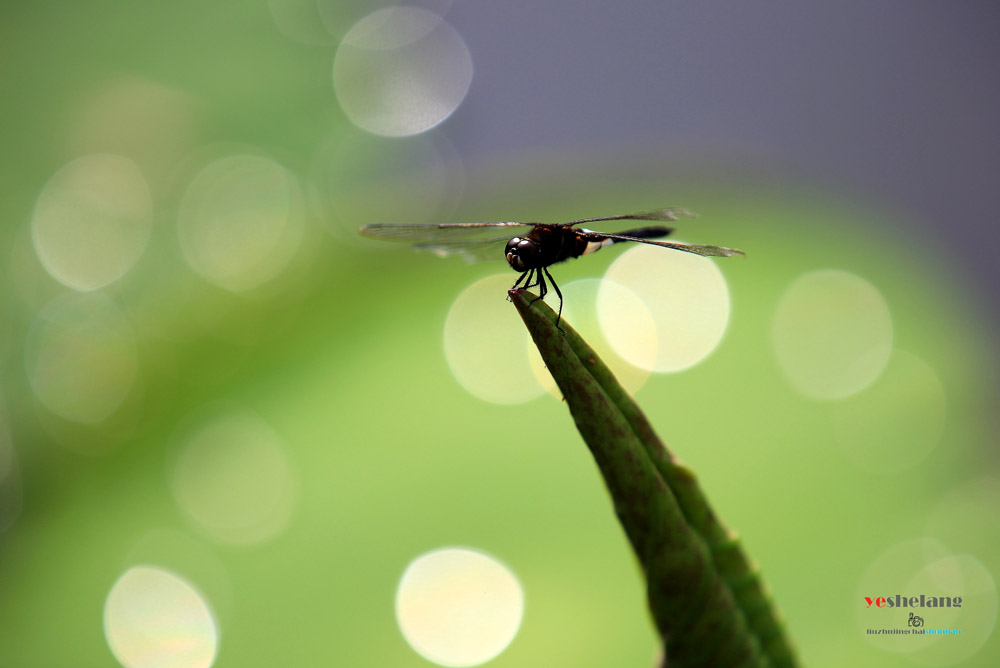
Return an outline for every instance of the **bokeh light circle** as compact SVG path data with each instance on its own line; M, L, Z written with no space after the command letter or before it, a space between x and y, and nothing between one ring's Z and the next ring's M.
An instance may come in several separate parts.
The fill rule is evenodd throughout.
M178 224L181 246L188 263L206 280L230 291L238 292L253 289L273 279L283 271L299 248L304 229L304 203L298 181L287 169L270 159L258 155L239 154L222 157L204 167L194 178L184 194L179 211Z
M31 222L32 238L36 252L43 266L56 279L67 286L80 291L94 290L119 279L135 265L147 245L152 230L152 197L146 180L134 162L120 155L95 154L81 157L69 163L52 176L39 195Z
M446 319L443 338L446 360L457 381L468 391L480 399L499 404L514 404L526 402L539 396L545 391L534 375L525 342L527 335L514 307L505 300L507 292L517 276L512 272L481 279L464 290L453 303Z
M903 591L920 592L932 596L963 596L962 607L925 609L925 627L930 628L961 629L962 647L955 647L944 637L935 635L927 642L927 646L914 657L925 665L941 666L962 665L977 652L991 635L996 625L998 602L995 579L978 558L968 554L951 554L926 564L904 587Z
M215 660L219 639L216 623L208 604L197 590L181 577L167 570L151 566L137 566L128 570L115 582L106 599L104 610L104 633L109 646L116 659L127 668L208 668Z
M457 32L437 15L424 9L409 7L379 9L357 22L344 38L336 54L333 70L333 81L338 100L349 119L361 129L384 136L406 136L423 132L439 124L452 114L466 95L472 79L472 60L464 42Z
M508 568L493 558L474 550L450 548L431 552L415 559L406 569L397 588L395 605L398 624L405 638L414 650L428 660L443 666L456 667L474 666L487 662L501 653L517 635L523 615L524 595L518 580Z
M985 643L995 628L998 606L996 584L992 575L974 555L950 553L944 545L928 537L904 541L888 548L872 562L860 580L855 599L856 618L859 632L872 644L887 652L906 654L909 661L935 666L961 665ZM953 606L905 608L868 606L865 598L882 597L895 600L896 595L903 597L951 597ZM923 629L945 629L960 630L962 634L955 636L932 634L868 634L866 629L908 629L909 612L924 618ZM961 597L961 605L956 605L955 597Z
M651 246L635 246L619 256L603 275L610 281L599 293L597 307L602 328L614 350L631 364L657 372L675 372L689 368L705 359L719 344L727 327L730 311L729 290L723 275L713 260L686 252L667 252ZM615 283L625 287L644 304L653 324L653 331L646 330L645 316L636 317L625 312L617 302L620 288ZM650 363L649 349L655 345L656 357Z
M867 281L851 273L838 270L817 270L798 277L785 291L779 301L772 325L772 343L779 366L792 386L807 397L820 400L842 399L861 391L875 380L885 368L891 352L893 337L892 319L887 305L879 291Z
M897 594L910 596L911 592L904 591L903 587L929 564L950 555L948 549L939 542L929 538L916 538L900 542L885 549L873 559L859 580L855 595L854 610L859 631L868 641L885 650L898 652L907 651L911 648L900 642L900 636L872 635L865 632L867 628L881 628L892 621L905 627L907 615L903 614L897 619L888 619L887 610L873 605L868 607L865 596L874 600L878 597L888 598ZM913 638L903 638L911 643ZM918 594L930 592L912 592Z
M98 292L90 293L68 293L47 304L37 315L30 328L25 345L25 361L28 380L38 399L52 412L68 420L84 423L98 423L110 416L124 401L138 376L138 362L134 332L126 317L110 298Z
M880 377L865 390L830 407L833 431L838 443L854 463L866 471L877 473L895 473L914 466L925 459L939 442L946 420L946 395L936 373L922 360L904 351L895 350Z
M240 544L258 543L273 537L286 527L292 513L297 493L296 479L283 440L267 422L251 411L228 404L208 407L183 425L174 439L179 449L171 473L171 488L179 506L210 535L225 542Z
M655 364L658 348L655 325L645 304L630 290L610 280L590 278L574 281L561 286L564 299L563 318L591 347L629 393L634 393L642 387L651 375L650 369ZM549 393L558 398L562 396L553 378L546 368L537 348L529 337L526 342L533 371L541 384ZM616 333L619 344L629 349L631 358L639 361L638 366L626 360L613 348L605 331L605 322L599 318L598 298L606 300L603 316L612 320L607 326ZM558 308L557 296L551 291L546 298L554 309Z

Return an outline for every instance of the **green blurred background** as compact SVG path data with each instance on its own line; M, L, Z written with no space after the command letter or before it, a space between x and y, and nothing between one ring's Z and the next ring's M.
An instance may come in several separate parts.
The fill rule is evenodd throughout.
M698 474L717 510L761 565L806 664L836 666L995 665L1000 488L997 454L996 331L984 293L964 277L959 259L910 238L906 212L841 188L691 143L544 146L471 161L449 141L447 118L475 82L476 47L423 13L377 14L374 5L275 3L35 3L3 9L0 311L0 666L27 666L132 666L429 665L403 638L395 607L400 578L418 556L452 546L486 553L512 573L524 595L523 619L511 643L490 666L646 666L658 652L638 573L597 472L562 402L546 393L499 387L528 350L515 310L496 289L477 312L452 309L469 285L496 274L516 278L503 262L468 265L357 237L358 226L377 220L569 219L681 204L701 214L681 229L684 240L743 248L749 258L715 262L725 279L725 334L713 352L683 372L652 375L635 394L663 438ZM865 609L864 596L963 595L962 609L922 610L928 627L962 629L961 637L871 639L866 628L906 627L905 612ZM502 402L466 389L453 342L470 340ZM561 286L601 275L622 253L617 248L555 269ZM127 653L146 620L161 651ZM568 302L568 319L592 320L587 304Z

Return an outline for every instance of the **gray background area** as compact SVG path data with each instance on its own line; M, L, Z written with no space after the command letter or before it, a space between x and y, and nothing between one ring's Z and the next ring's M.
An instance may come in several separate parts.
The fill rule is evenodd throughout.
M909 226L904 231L922 245L935 245L957 261L952 263L974 300L987 302L992 322L1000 312L1000 269L996 257L1000 203L1000 98L997 72L1000 61L1000 5L994 2L858 1L720 3L600 2L593 0L550 0L546 2L455 2L446 16L470 46L476 73L468 97L443 127L463 158L477 164L528 149L657 145L666 150L706 151L751 171L755 162L816 184L836 188L899 213Z

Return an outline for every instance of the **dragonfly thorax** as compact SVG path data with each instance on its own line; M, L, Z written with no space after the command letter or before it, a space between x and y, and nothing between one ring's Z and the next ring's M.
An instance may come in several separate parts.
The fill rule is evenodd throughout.
M513 237L507 242L505 250L505 256L510 266L516 271L523 272L540 266L541 254L538 246L536 242L530 239L523 237Z

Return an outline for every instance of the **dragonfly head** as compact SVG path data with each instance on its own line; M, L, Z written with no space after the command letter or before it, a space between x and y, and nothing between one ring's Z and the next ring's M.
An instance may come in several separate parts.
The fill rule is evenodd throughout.
M513 237L507 242L505 250L505 256L508 262L513 269L519 272L523 272L535 268L539 266L540 253L536 242L526 238L520 237Z

